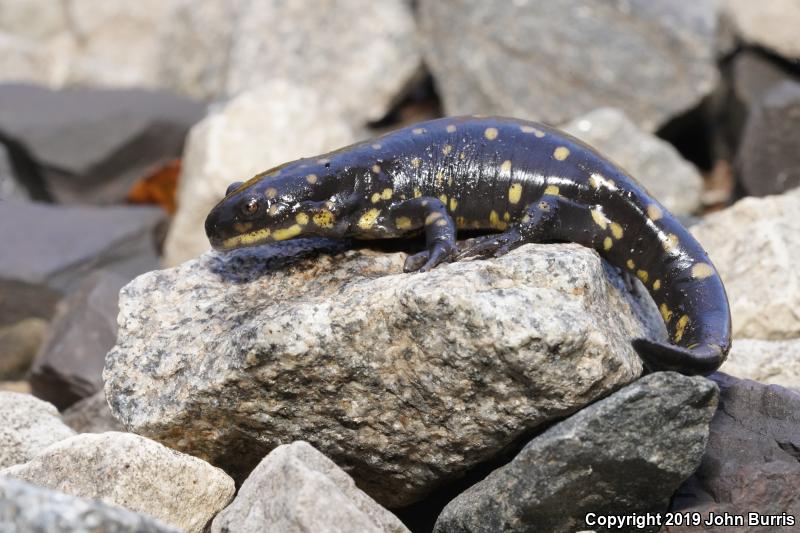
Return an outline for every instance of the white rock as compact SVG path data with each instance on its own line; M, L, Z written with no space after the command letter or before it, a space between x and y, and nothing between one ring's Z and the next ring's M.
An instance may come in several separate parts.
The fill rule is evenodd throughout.
M29 462L1 470L0 474L61 491L74 496L98 500L157 518L167 524L193 532L201 532L209 520L233 498L235 482L222 471L196 458L177 452L146 438L127 433L108 432L101 434L82 434L61 441L49 447Z
M297 441L289 445L278 446L263 459L242 485L235 500L213 520L211 533L242 532L301 533L305 532L328 533L351 531L366 533L395 532L407 533L408 529L391 513L379 505L356 486L352 478L329 459L306 442Z
M0 391L0 468L27 462L51 444L75 435L74 431L64 424L56 408L51 404L38 399L28 394Z
M757 198L745 198L729 208L709 215L700 223L692 227L691 231L707 251L723 280L730 301L734 338L787 339L800 337L800 278L797 274L797 266L800 261L800 188L780 195Z
M768 48L777 53L789 59L800 58L800 3L796 0L770 0L766 2L759 2L751 0L720 0L723 15L732 23L735 32L745 41Z
M646 188L650 193L675 214L689 214L699 209L703 182L698 170L690 163L682 158L678 151L671 145L652 134L639 128L622 111L612 108L601 108L588 113L562 126L565 131L592 146L626 170Z
M726 361L720 370L736 377L750 379L764 383L773 384L800 389L800 339L794 339L779 341L751 339L737 339L734 343Z
M245 181L255 174L287 161L324 152L354 142L356 136L336 112L326 107L324 98L312 91L286 81L276 80L252 91L244 93L193 127L190 133L181 173L177 202L179 207L169 231L165 245L165 264L175 265L199 255L210 247L204 232L204 220L209 211L223 196L228 185L235 181Z

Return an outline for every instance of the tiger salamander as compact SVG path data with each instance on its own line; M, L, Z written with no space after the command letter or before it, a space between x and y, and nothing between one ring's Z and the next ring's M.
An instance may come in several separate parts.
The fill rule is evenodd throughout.
M720 367L730 347L730 310L722 281L704 250L685 228L635 180L583 142L545 125L506 118L463 117L439 119L415 125L323 155L294 161L259 174L247 182L230 184L225 197L209 214L204 228L214 249L225 250L306 236L373 239L396 238L424 231L427 249L406 258L405 271L426 271L443 262L461 258L497 256L528 242L569 241L593 248L610 263L640 280L656 303L667 327L670 343L637 338L632 344L650 370L675 370L690 374L707 374ZM492 230L498 232L471 239L460 250L455 242L458 229Z

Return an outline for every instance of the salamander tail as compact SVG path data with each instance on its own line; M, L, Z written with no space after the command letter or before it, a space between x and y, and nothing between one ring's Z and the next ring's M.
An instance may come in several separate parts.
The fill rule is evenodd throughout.
M632 345L642 359L646 368L650 371L675 371L689 375L707 375L718 369L725 359L726 351L716 345L703 344L691 349L683 347L642 338L632 340Z

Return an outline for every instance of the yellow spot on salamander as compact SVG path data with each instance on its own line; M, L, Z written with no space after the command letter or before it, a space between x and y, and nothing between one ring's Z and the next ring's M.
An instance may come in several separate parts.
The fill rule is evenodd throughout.
M713 275L714 271L711 265L701 262L693 265L691 271L692 276L697 279L702 279L707 278Z
M510 213L506 211L503 215L503 219L506 223L507 222L510 220Z
M679 238L674 234L668 234L665 241L662 243L663 247L666 252L671 252L675 250L679 243Z
M240 234L242 234L248 232L252 227L252 222L246 222L242 223L236 222L238 223L234 223L233 227L236 232Z
M443 216L442 213L438 212L433 212L428 215L425 220L425 225L429 225L434 223L435 221Z
M309 220L308 214L304 213L297 213L295 217L296 222L300 225L302 226L307 224Z
M457 129L455 125L451 124L446 127L446 131L449 133L454 133L456 130Z
M422 196L422 193L420 189L418 188L414 188L414 192L413 190L414 196L416 198L418 198Z
M380 201L381 197L380 193L376 193L378 192L371 194L371 201L372 203L376 203Z
M380 215L380 209L372 208L363 213L359 219L357 223L358 227L362 229L368 229L372 228L375 224L379 215Z
M465 227L466 225L466 221L465 217L461 216L457 216L459 217L456 217L456 227L460 229Z
M299 235L302 233L302 229L299 224L295 224L287 228L276 229L273 233L273 239L279 241L289 239Z
M656 279L653 283L653 290L656 291L660 290L661 286L661 281L660 279Z
M400 216L395 221L395 225L397 229L402 230L407 230L411 228L412 224L411 219L408 217Z
M319 227L322 228L329 228L333 227L335 218L332 212L328 210L322 210L312 215L313 222Z
M424 128L414 128L411 132L415 135L419 135L425 133L425 132Z
M510 174L512 166L512 164L510 160L506 160L501 164L500 169L501 173L505 175Z
M268 214L271 216L275 216L277 213L278 209L278 205L277 204L273 204L269 206L268 210Z
M389 188L384 188L381 194L381 198L384 200L388 200L392 198L393 193L393 189Z
M678 320L676 327L676 330L674 336L674 342L676 343L680 342L690 321L689 317L686 315L682 315Z
M457 209L458 203L457 199L455 198L451 198L450 201L450 209L451 211L455 211Z
M671 319L673 314L672 312L665 303L663 303L659 306L659 310L663 319L665 323L669 323Z
M658 206L654 204L650 204L647 208L647 215L651 220L656 221L663 217L663 212Z
M635 263L632 259L628 259L626 262L626 266L630 269L633 270L635 267Z
M438 189L439 188L443 187L444 183L444 172L442 171L438 171L435 176L435 185Z
M553 155L554 158L559 161L564 161L568 157L570 153L569 149L563 146L559 146L554 150Z
M643 282L641 283L647 283L649 276L648 272L640 269L639 271L638 269L636 274L638 278Z
M380 165L376 164L374 164L371 168L371 169L373 173L377 174L381 172L381 168Z
M416 158L411 159L411 164L413 168L419 168L421 164L421 160L420 159L415 157Z
M509 203L513 204L517 204L521 200L522 192L522 183L512 183L509 188L508 195Z
M498 130L494 127L490 127L485 129L484 134L485 138L489 140L493 140L497 138L498 134Z
M259 243L269 238L271 232L267 227L250 233L234 236L223 241L222 247L225 249L231 249L242 246L246 246Z
M277 195L277 189L272 187L266 189L265 193L267 198L272 199L276 197Z
M520 126L521 131L525 133L533 133L537 138L541 138L545 136L544 132L534 127L523 125L524 126Z
M611 222L610 225L610 229L612 234L614 238L618 240L622 238L624 233L621 225L615 222Z
M314 184L317 182L318 178L316 174L310 174L306 176L306 181L310 184Z
M554 185L550 185L545 188L543 195L559 196L560 194L560 190L558 186Z
M507 228L508 224L505 222L500 220L498 213L496 211L492 210L489 217L490 226L495 229L504 230Z
M443 194L439 196L439 200L446 206L448 201L447 195Z
M446 219L441 219L436 222L436 225L442 227L447 226L448 223Z
M611 249L613 245L613 240L609 237L605 237L603 243L603 247L606 251Z
M451 145L447 144L445 144L442 149L442 152L444 156L449 155L452 151L453 147Z
M592 218L597 225L602 229L606 229L609 222L608 218L607 218L603 212L598 209L591 209L591 214Z
M521 222L526 223L530 222L531 217L527 214L522 217ZM546 210L548 209L544 209L541 204L540 203L540 208L543 208L541 209ZM547 205L546 203L545 205Z

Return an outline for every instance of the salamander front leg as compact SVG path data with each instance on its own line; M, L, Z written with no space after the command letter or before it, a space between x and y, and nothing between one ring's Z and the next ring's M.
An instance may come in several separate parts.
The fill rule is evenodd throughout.
M455 238L456 232L454 221L447 212L446 207L439 199L431 197L421 197L405 201L397 205L392 211L397 230L410 231L424 229L426 238L426 250L410 256L405 260L404 271L409 272L417 271L422 272L428 271L442 262L449 261L457 250Z

